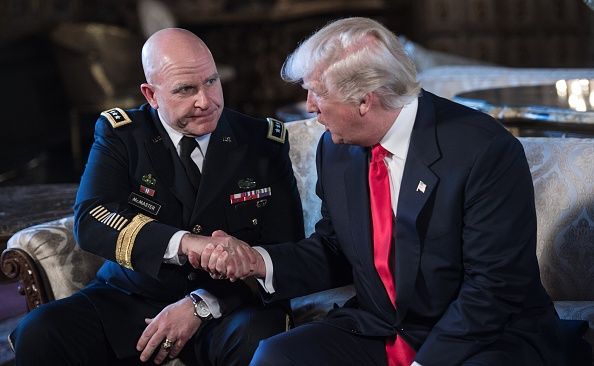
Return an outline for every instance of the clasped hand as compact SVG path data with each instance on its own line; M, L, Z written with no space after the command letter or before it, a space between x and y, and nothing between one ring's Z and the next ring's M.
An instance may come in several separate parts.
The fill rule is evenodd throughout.
M244 279L251 276L261 277L265 277L265 267L264 262L260 254L254 249L246 243L236 238L225 233L224 231L219 230L214 232L210 238L202 237L202 245L194 245L184 247L184 254L187 255L189 263L195 268L201 268L209 272L212 278L221 279L228 279L233 282L239 279Z

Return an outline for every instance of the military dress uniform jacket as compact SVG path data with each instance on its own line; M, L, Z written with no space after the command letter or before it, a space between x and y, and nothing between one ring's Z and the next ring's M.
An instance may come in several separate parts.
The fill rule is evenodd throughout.
M202 270L195 270L187 263L182 266L164 263L163 257L171 236L179 230L187 230L197 234L209 235L218 228L253 245L272 244L300 239L304 236L301 204L288 153L289 146L287 133L282 122L252 118L225 108L211 137L202 170L202 177L196 198L176 150L161 123L156 110L146 104L137 109L125 111L116 108L103 113L95 125L95 138L76 198L74 234L81 248L107 259L93 284L83 290L98 311L108 338L117 355L121 357L135 354L135 344L145 326L144 317L153 317L166 305L177 301L193 290L203 288L218 297L223 314L257 298L242 281L234 282L214 280Z

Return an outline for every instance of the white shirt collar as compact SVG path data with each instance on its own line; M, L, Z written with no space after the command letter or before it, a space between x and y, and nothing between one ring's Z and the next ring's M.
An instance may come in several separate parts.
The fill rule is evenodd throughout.
M403 106L399 114L391 127L381 140L380 144L394 156L405 160L408 150L412 131L416 117L418 106L418 98L415 98L413 101Z
M179 155L180 148L179 145L180 141L184 135L180 132L172 128L169 124L163 122L159 113L159 118L161 123L169 136ZM206 152L211 135L210 133L205 135L199 136L195 138L198 144L203 156L206 156Z

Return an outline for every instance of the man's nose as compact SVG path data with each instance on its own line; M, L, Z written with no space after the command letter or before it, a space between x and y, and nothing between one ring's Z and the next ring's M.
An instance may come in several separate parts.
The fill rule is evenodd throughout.
M196 95L195 98L195 102L194 106L197 108L204 109L208 109L209 99L208 97L204 91L200 90Z
M317 113L319 112L318 107L316 102L315 97L312 92L308 90L307 96L306 105L307 112L312 113Z

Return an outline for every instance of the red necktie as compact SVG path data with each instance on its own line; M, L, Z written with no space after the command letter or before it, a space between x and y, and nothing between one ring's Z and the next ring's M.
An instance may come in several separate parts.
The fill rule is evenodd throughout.
M384 158L390 153L377 143L372 149L372 155L369 170L369 182L374 254L374 264L392 303L395 307L396 294L394 280L390 266L390 254L392 238L393 218L388 171ZM402 338L396 336L386 340L386 353L389 366L409 366L414 360L415 352Z

